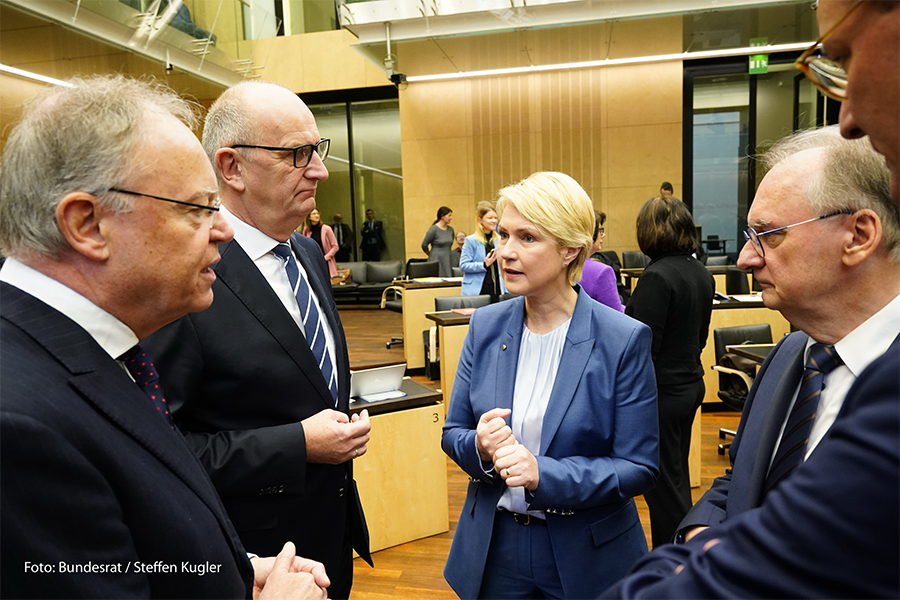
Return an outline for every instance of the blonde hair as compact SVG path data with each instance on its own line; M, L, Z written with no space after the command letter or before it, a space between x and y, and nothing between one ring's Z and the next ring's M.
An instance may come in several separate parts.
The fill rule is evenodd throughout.
M476 208L476 227L474 235L479 242L483 244L487 244L487 237L479 220L484 217L487 213L492 211L496 212L493 202L487 201L480 201Z
M579 252L566 268L569 283L574 286L581 278L583 264L593 244L594 210L591 200L582 187L570 176L557 172L537 172L515 184L502 188L498 193L496 212L501 215L507 204L511 204L542 233L554 239L560 248L578 248Z

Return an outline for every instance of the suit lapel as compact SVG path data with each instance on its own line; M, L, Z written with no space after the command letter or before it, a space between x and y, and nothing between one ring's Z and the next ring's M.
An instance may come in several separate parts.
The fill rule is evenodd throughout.
M253 262L236 241L231 241L218 246L222 258L214 269L220 282L227 287L280 345L296 364L309 381L312 388L318 391L325 408L333 408L334 404L327 386L304 336L271 287Z
M594 344L591 318L591 308L588 302L595 302L580 290L579 295L567 334L563 351L551 394L551 400L548 404L543 420L541 438L541 453L546 454L555 435L573 399L574 395L590 357Z
M79 326L69 318L22 291L3 283L4 317L29 335L71 373L69 384L81 397L170 470L201 499L214 515L228 540L239 564L243 564L244 552L205 471L177 429L172 429L119 364L113 359Z
M512 408L516 374L519 352L524 324L524 298L506 301L515 303L513 310L509 313L507 325L502 331L497 342L499 347L495 388L496 408ZM506 420L511 425L511 415Z

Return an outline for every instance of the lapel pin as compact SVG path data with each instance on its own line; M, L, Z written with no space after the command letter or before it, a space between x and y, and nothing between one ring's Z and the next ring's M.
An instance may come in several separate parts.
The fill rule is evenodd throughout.
M504 343L502 346L502 350L504 350L505 351L507 347Z

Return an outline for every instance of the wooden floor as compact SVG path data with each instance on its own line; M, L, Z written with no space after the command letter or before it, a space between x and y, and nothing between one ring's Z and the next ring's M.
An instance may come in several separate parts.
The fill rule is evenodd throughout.
M360 559L356 559L354 565L354 584L351 596L353 600L390 598L403 599L457 598L444 580L442 573L460 511L464 501L468 476L447 458L448 492L450 530L446 533L373 553L374 569ZM385 343L393 335L401 335L401 314L379 309L342 309L340 312L347 338L351 367L403 360L403 348L386 349ZM737 427L739 414L735 412L704 413L702 419L701 487L691 490L695 501L728 466L727 457L717 455L719 427L733 429ZM638 497L637 504L644 530L650 544L649 516L643 497ZM413 377L418 382L434 389L440 389L440 381L431 382L423 376Z

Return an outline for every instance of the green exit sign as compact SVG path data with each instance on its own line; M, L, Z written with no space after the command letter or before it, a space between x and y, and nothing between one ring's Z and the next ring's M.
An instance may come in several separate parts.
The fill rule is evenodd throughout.
M769 54L758 54L756 55L751 55L749 61L749 74L764 74L768 72L768 64ZM764 46L768 44L767 37L750 38L750 46Z

